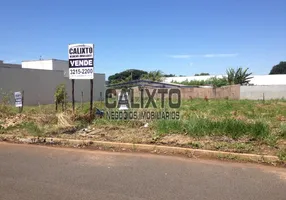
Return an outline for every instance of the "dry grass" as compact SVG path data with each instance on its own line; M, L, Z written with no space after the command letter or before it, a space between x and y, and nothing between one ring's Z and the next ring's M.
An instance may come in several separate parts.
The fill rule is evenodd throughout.
M178 110L180 113L180 120L174 121L170 120L150 121L148 129L143 127L146 121L132 120L109 120L105 118L93 120L93 123L89 124L89 104L84 104L83 109L78 104L73 115L70 103L66 112L55 112L54 105L24 107L23 113L19 114L17 109L13 107L5 105L0 106L0 133L17 134L23 131L23 134L42 135L52 135L56 137L79 138L88 138L98 140L137 143L153 143L186 147L237 152L267 154L275 155L282 151L285 146L286 132L286 101L251 101L243 100L239 101L227 100L205 100L193 99L188 101L184 101ZM86 134L78 130L90 126L91 131ZM97 101L94 106L104 110L104 105ZM154 111L159 111L159 109L151 109Z

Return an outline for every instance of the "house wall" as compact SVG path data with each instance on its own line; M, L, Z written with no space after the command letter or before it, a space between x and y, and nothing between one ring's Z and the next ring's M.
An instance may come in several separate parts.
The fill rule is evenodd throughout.
M182 99L188 99L203 98L207 97L209 99L225 99L225 98L237 100L241 99L256 100L261 100L264 98L265 100L278 99L282 99L282 98L286 99L286 85L281 85L259 86L248 86L232 85L214 89L215 88L180 88L181 94ZM140 97L141 92L139 91L137 87L134 87L134 97ZM155 98L161 98L160 94L156 93ZM151 94L154 88L149 88ZM144 97L148 97L145 91L144 93ZM117 93L121 91L122 90L117 90ZM169 97L166 94L165 97Z
M231 85L233 86L228 86L217 88L180 88L181 94L181 98L184 99L188 99L203 98L207 97L209 99L222 99L226 98L231 99L240 99L240 86L238 85ZM135 86L134 91L134 96L136 97L140 97L141 92ZM156 93L155 98L161 98L161 94ZM148 88L150 92L151 95L154 89L152 88ZM144 94L144 97L148 97L148 96L145 90ZM121 91L116 89L117 93ZM166 98L168 98L168 95L165 95Z
M240 97L240 86L238 85L231 85L233 86L228 86L217 88L182 88L181 90L182 98L185 99L203 98L214 99L222 99L226 98L231 99L239 99Z
M56 88L58 84L65 83L68 92L69 100L71 102L71 91L72 89L71 80L63 76L63 71L28 69L6 68L0 68L0 102L3 96L3 93L10 93L12 94L17 91L24 91L24 105L52 104L54 103L54 93ZM79 102L81 101L81 91L85 92L84 93L84 102L89 101L90 97L90 80L75 80L75 100ZM105 74L94 74L94 100L100 100L100 93L105 94ZM15 103L12 95L11 97L11 103Z
M53 70L59 70L64 71L64 77L69 77L69 68L68 61L62 60L58 60L54 59L53 62Z
M5 68L21 68L21 66L22 65L18 64L4 63L4 61L0 60L0 67Z
M250 80L249 84L254 85L286 85L286 74L276 74L274 75L252 75L253 78L251 79ZM164 82L169 83L170 83L173 81L181 82L187 80L189 81L194 80L200 81L205 80L207 80L213 77L221 78L223 77L227 77L227 75L222 75L214 76L216 75L212 75L208 76L197 76L179 77L171 77L165 78Z
M35 61L23 61L22 64L22 68L25 69L34 69L49 70L53 70L53 60L37 60Z
M240 99L244 99L259 100L264 98L265 100L276 99L280 99L285 98L286 100L286 85L272 85L270 86L241 86L240 91Z

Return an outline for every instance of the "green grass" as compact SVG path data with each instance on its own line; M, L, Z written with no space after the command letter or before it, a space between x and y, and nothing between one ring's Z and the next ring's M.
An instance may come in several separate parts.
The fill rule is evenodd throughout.
M283 139L286 139L286 123L282 123L280 127L280 130L281 134L280 134Z
M155 120L149 124L158 133L162 135L169 134L186 134L192 137L215 136L227 136L234 139L238 139L245 136L257 140L263 140L267 145L274 146L276 145L278 139L283 138L285 139L286 133L286 125L277 119L278 116L286 116L286 100L280 100L259 101L245 100L227 100L223 99L219 100L212 100L206 101L203 99L194 99L190 100L183 100L180 108L175 111L180 111L180 120ZM135 121L99 119L94 121L95 124L134 127L138 127ZM164 111L160 106L161 100L156 100L157 109L151 108L147 109L150 111ZM164 103L167 105L165 111L170 111L171 110L168 106L168 100ZM108 111L104 107L103 110ZM279 132L278 136L275 134Z
M19 124L18 124L14 126L7 127L6 129L1 129L2 133L5 133L10 131L19 130L26 130L30 135L35 136L43 136L44 132L43 128L39 127L36 123L32 122L24 122Z
M180 120L155 120L149 123L151 129L160 135L171 134L185 134L193 137L200 138L206 136L226 136L236 140L245 137L250 139L261 140L266 144L272 147L276 146L278 140L282 139L286 139L286 122L281 118L286 117L286 100L255 101L247 100L225 100L227 99L215 100L193 99L191 100L183 100L180 108L175 111L180 111ZM98 126L122 126L136 128L143 126L146 121L130 120L110 120L103 118L93 120L93 125ZM56 114L55 105L39 105L37 106L24 106L23 114L29 116L36 116L39 114L52 116ZM1 124L6 116L12 116L18 114L18 109L13 106L0 105L0 131L3 132L3 126L1 129ZM41 124L31 121L21 127L35 134L40 134L43 128ZM82 104L76 102L76 115L85 115L89 113L89 102ZM168 108L168 101L165 102L166 108L164 109L160 108L161 102L158 98L156 102L158 108L140 109L140 111L146 110L151 111L171 111L172 109ZM88 126L88 122L85 118L81 118L73 123L83 126ZM94 106L105 111L109 111L105 107L104 102L94 102ZM67 104L68 113L71 113L72 107L71 103ZM59 106L58 114L61 112L61 106ZM51 120L51 125L56 124L56 119L54 123Z
M249 136L258 139L266 138L270 134L270 130L268 125L264 123L260 122L248 123L243 121L232 119L223 119L219 121L213 121L209 119L205 118L193 118L186 120L177 120L179 121L171 120L160 120L155 123L154 127L159 133L164 134L186 134L193 137L214 136L228 136L234 139L237 139L243 136Z
M254 146L251 144L249 144L241 142L234 143L224 142L217 142L212 145L214 149L214 150L227 151L232 151L238 153L248 153L254 150Z
M42 136L43 132L43 131L38 125L33 122L25 122L21 124L20 127L21 128L28 130L26 131L28 132L34 136Z

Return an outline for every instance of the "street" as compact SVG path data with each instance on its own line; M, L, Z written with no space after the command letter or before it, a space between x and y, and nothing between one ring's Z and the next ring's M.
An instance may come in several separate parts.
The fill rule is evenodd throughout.
M239 164L224 162L182 158L167 156L161 156L145 154L117 153L60 148L46 147L27 145L0 143L0 200L7 200L129 200L205 200L286 200L286 169L247 164Z

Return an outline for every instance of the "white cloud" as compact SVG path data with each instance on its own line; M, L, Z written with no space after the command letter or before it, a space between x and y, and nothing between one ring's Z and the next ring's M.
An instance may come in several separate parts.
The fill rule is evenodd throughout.
M205 57L210 58L215 57L235 57L239 55L237 54L206 54L202 56Z
M191 55L171 55L168 57L175 58L186 59L191 57Z
M220 58L227 57L235 57L239 55L237 53L233 54L196 54L198 55L192 54L171 55L168 57L182 59L187 59L193 57L202 57L209 58L222 57Z

